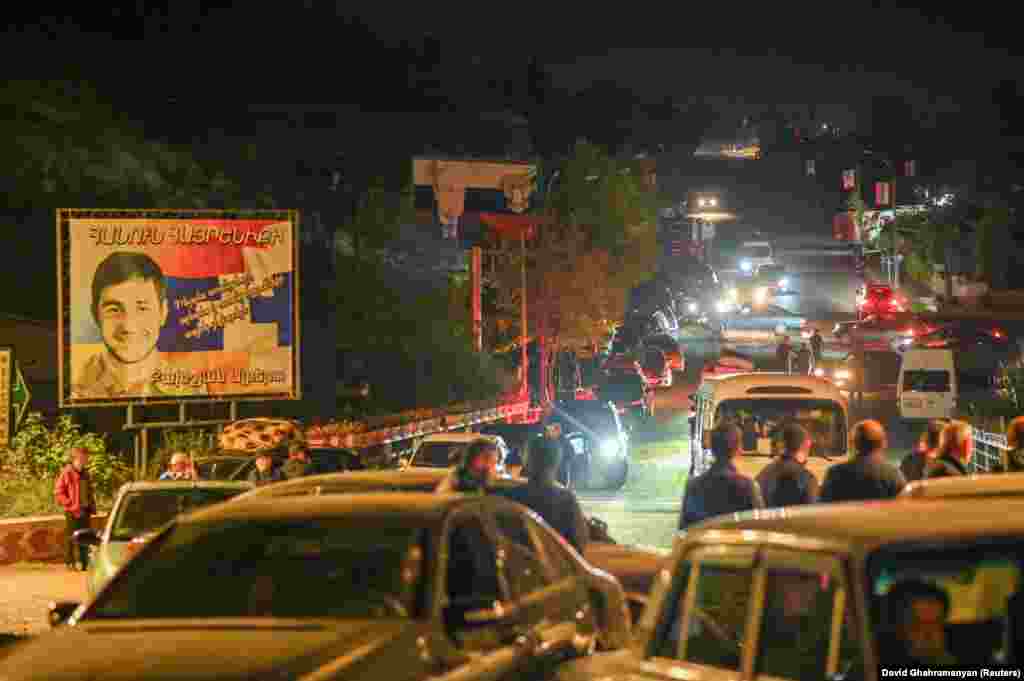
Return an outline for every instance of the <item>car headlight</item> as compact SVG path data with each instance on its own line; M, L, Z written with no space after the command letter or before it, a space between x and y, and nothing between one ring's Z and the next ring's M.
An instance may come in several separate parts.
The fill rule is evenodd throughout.
M601 456L607 458L611 458L617 456L620 451L620 443L614 439L608 439L601 442L599 449Z
M740 262L740 266L741 270L745 272L750 272L752 269L752 262L745 260Z
M788 279L784 278L778 282L778 288L783 290L787 290L789 285Z
M754 295L755 301L760 302L764 302L767 297L767 291L764 287L756 289Z
M824 377L825 373L824 369L820 368L816 368L814 371L814 375L817 377Z
M730 308L730 304L724 301L717 302L717 309L720 314L726 314Z
M737 288L730 288L727 293L728 297L734 301L738 300L739 293Z
M687 307L688 312L692 313L696 313L698 310L698 304L695 302L690 302Z
M834 375L835 378L841 380L847 380L851 378L851 371L842 369L836 371Z

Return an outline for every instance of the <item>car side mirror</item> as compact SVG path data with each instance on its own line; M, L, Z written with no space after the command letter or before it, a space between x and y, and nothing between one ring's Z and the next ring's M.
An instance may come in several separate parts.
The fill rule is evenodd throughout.
M99 546L101 543L101 539L98 533L93 528L86 528L75 531L72 536L73 541L79 545L92 546Z
M48 606L47 618L51 628L63 626L70 618L79 607L81 603L70 601L51 602Z

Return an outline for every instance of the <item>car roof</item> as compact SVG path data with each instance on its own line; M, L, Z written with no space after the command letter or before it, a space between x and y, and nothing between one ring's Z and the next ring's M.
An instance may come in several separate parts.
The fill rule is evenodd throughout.
M121 493L181 489L204 489L247 490L253 487L252 483L244 481L202 480L197 481L185 480L169 480L165 481L140 481L127 483L121 487Z
M495 498L462 495L432 494L417 492L377 492L375 493L304 496L255 496L237 499L229 504L219 504L200 509L183 518L182 523L198 523L237 520L292 520L314 518L362 517L387 516L410 526L422 526L427 519L428 524L439 522L443 516L460 505L482 498Z
M783 398L830 399L840 402L845 406L847 402L838 388L832 383L823 378L812 376L787 374L780 372L745 372L722 377L707 385L703 392L713 391L721 399L754 398ZM773 387L794 387L811 389L812 393L804 394L782 393L760 392L753 394L747 394L751 388L771 388Z
M476 432L458 432L438 433L426 436L422 439L422 443L435 442L464 443L470 443L478 439L487 439L496 440L501 439L499 435Z
M908 484L901 496L918 499L925 498L974 497L1003 495L1024 494L1024 473L1008 473L996 475L977 475L937 478L915 481Z
M402 470L378 471L361 471L334 473L303 477L259 487L243 496L237 498L237 502L250 498L284 496L305 490L311 491L319 487L327 494L335 493L331 489L339 489L346 494L355 493L349 491L354 487L363 489L367 493L385 493L378 490L390 490L397 487L413 492L425 489L433 489L449 475L451 468L410 467ZM526 483L524 479L498 478L494 484L498 487L514 486Z
M982 497L909 500L903 499L879 501L831 503L746 512L707 521L690 529L684 536L688 540L692 538L705 543L716 543L730 539L748 540L756 533L771 543L790 543L794 540L809 540L827 544L841 544L849 550L868 550L889 544L952 540L978 535L990 536L1024 534L1024 497L1007 496L997 497ZM941 522L922 522L922 518L942 518Z

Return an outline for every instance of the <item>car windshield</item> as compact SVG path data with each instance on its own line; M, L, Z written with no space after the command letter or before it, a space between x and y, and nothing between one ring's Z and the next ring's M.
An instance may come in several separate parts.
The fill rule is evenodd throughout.
M730 421L740 426L744 432L743 450L748 453L771 454L781 449L781 429L786 423L795 422L803 426L811 436L813 442L811 456L838 456L846 452L846 420L841 405L831 400L767 398L763 399L738 399L724 400L719 406L716 413L716 425Z
M1020 591L1024 537L978 538L966 543L896 547L876 552L868 561L869 592L872 599L871 609L881 665L906 663L913 659L925 666L984 666L1022 659L1021 639L1006 635L1024 625L1024 596Z
M467 443L453 442L425 442L419 448L413 457L411 466L422 467L447 468L457 463Z
M424 581L423 551L426 530L408 524L376 517L353 519L243 520L178 524L159 537L109 585L84 615L84 620L237 617L326 618L375 618L417 615Z
M110 536L110 541L129 541L134 538L154 531L171 521L176 516L208 505L225 501L241 493L245 489L229 489L184 487L180 489L162 489L131 492L127 493L119 505Z
M233 458L210 459L198 462L196 466L199 477L205 480L230 480L235 479L242 468L252 460L251 457L243 458L239 457Z

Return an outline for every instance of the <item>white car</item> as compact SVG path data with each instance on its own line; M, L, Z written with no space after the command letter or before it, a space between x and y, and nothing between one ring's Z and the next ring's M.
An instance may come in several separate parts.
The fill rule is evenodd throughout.
M1024 495L1024 473L1009 473L995 475L989 474L926 479L912 482L906 486L900 496L912 499L932 499L962 497L971 497L975 498L997 496L1015 496Z
M485 439L493 441L497 445L499 452L498 472L504 474L505 464L509 454L509 449L503 438L499 436L485 434L477 432L450 432L430 435L424 438L416 448L412 456L403 468L449 468L458 463L465 448L478 439Z

